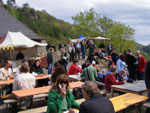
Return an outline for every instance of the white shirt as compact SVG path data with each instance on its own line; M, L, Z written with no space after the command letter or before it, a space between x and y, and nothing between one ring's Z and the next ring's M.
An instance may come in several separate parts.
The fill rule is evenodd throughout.
M0 79L5 80L6 80L6 79L8 75L12 76L12 69L10 68L9 67L7 71L4 67L0 69Z
M18 75L15 79L13 85L13 90L29 89L30 89L35 87L35 81L36 83L35 78L31 73L22 73Z
M117 62L116 66L117 64L117 73L119 73L123 70L126 70L126 66L127 66L125 62L120 59L118 59Z

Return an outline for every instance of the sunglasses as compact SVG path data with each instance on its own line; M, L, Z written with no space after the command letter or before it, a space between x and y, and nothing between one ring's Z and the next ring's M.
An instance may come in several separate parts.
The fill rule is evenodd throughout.
M60 82L60 84L68 84L68 82Z

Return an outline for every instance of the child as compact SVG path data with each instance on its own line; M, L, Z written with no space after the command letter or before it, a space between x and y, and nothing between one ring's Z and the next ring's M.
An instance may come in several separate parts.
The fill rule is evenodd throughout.
M99 82L103 82L104 84L106 73L106 69L103 69L102 72L98 72L98 76L97 79Z
M119 74L119 81L122 81L126 80L128 82L132 83L134 81L129 77L127 76L127 72L124 70L122 70Z

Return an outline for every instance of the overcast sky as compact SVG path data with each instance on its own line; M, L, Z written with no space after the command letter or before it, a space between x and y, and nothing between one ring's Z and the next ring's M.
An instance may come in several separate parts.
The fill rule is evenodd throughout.
M36 9L42 10L44 9L45 10L52 15L59 19L61 19L70 23L74 23L73 22L71 17L74 16L81 11L89 10L90 8L94 8L96 12L108 17L116 21L119 21L134 28L136 30L135 33L134 37L136 41L144 45L150 44L150 0L16 0L17 5L20 6L25 3L29 3L30 6ZM7 0L3 0L5 1Z

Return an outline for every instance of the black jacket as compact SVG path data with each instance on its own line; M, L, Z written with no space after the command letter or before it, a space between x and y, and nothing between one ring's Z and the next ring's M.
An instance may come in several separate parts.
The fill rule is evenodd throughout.
M88 100L84 102L80 105L79 113L115 113L114 108L111 101L109 100L105 97L104 97L100 94L96 94Z
M53 57L51 52L48 52L47 55L47 63L48 65L53 63Z
M31 74L33 72L40 74L43 74L43 70L42 70L41 66L38 66L38 67L34 64L33 64L30 70Z
M149 89L150 89L150 61L147 61L145 68L145 80L146 88Z
M129 54L127 55L126 56L126 64L128 65L128 69L131 70L135 70L136 69L136 65L135 64L137 60L136 59L133 55Z

